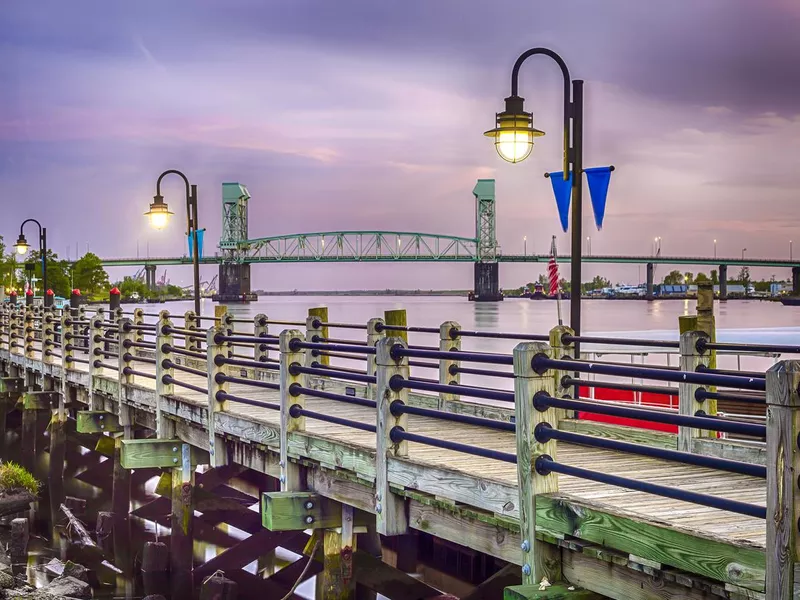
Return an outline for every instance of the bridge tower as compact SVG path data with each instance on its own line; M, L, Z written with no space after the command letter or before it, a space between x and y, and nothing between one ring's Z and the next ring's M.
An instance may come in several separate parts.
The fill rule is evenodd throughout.
M239 183L222 183L222 221L223 227L219 247L222 253L222 260L219 267L219 293L213 297L215 301L226 302L247 301L257 299L251 292L250 264L244 262L246 250L244 244L248 238L248 203L250 196L246 187Z
M479 179L473 190L476 202L476 226L477 260L474 266L474 301L498 301L503 299L499 285L499 265L497 258L499 251L496 235L495 188L495 179Z

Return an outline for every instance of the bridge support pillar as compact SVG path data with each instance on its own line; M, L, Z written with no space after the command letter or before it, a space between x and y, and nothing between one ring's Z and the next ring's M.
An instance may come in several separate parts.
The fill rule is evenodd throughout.
M499 285L499 263L495 262L476 262L474 266L474 295L473 299L476 301L486 301L491 302L503 300Z
M728 298L727 287L728 265L723 264L719 266L719 301L726 301Z
M792 295L796 296L800 295L800 267L794 266L796 267L792 267Z
M250 264L242 263L221 263L219 267L219 292L213 296L213 301L224 302L248 302L252 300L256 300L257 296L251 292Z
M654 298L654 263L647 263L646 268L646 299L651 302Z
M156 287L156 265L145 265L145 283L148 290L154 291Z

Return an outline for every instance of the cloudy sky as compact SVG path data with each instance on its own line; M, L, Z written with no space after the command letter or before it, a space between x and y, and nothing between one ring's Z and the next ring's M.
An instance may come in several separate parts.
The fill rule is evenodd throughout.
M250 236L342 229L394 229L471 236L474 232L473 186L477 178L496 178L499 243L507 253L521 253L525 234L529 251L547 252L551 235L560 232L550 185L542 173L560 168L560 72L547 58L530 59L522 71L520 91L547 136L538 141L532 157L520 165L504 164L483 135L508 94L510 68L519 53L540 44L562 53L574 76L586 80L586 166L615 164L604 229L590 231L593 253L650 253L654 236L661 236L663 254L711 254L716 237L719 255L788 256L790 239L798 235L800 171L800 7L795 0L702 0L654 3L637 0L487 1L469 0L340 0L188 0L121 2L93 0L5 0L0 15L0 233L9 241L22 218L37 217L47 226L51 245L62 256L87 249L108 256L159 255L183 254L181 181L167 181L163 191L179 216L166 232L151 232L143 218L158 174L169 167L184 170L200 188L201 222L212 241L219 237L221 181L240 181L250 189ZM470 287L472 270L464 265L422 265L254 266L254 286L270 289ZM517 285L536 276L535 266L502 266L502 285ZM639 277L635 268L587 267L630 283ZM190 269L174 267L168 276L175 282L189 283ZM559 247L566 252L569 238L561 234Z

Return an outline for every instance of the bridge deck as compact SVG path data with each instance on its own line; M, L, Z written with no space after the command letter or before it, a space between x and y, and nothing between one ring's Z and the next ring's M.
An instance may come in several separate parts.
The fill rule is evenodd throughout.
M596 508L688 531L694 534L746 547L763 549L766 545L766 528L763 520L703 506L567 476L559 475L559 495L577 499ZM606 450L558 442L557 460L566 464L629 478L760 505L766 505L766 483L763 479ZM488 489L494 484L517 488L517 465L501 461L410 442L407 460L411 464L435 469L438 474L447 473L473 480L480 489ZM515 454L516 436L510 432L490 431L481 427L409 415L409 432ZM343 448L361 449L375 455L375 434L306 417L306 435L333 443ZM375 409L306 396L306 409L368 424L375 424ZM229 401L226 411L249 422L279 431L279 411ZM279 392L238 384L230 384L230 393L255 400L279 403ZM175 385L175 397L186 403L205 408L208 402L206 395ZM208 383L205 378L180 372L180 380L203 388ZM155 391L155 380L137 377L136 385ZM356 476L374 480L374 467L370 466L362 470L356 469ZM154 373L154 366L137 364L137 370ZM416 483L412 476L405 486L414 489Z

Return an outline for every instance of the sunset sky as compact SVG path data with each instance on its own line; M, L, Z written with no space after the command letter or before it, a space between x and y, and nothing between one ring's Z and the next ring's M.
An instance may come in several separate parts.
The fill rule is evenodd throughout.
M663 254L712 254L716 237L720 256L786 257L798 232L800 173L800 5L794 0L704 0L653 3L639 0L486 1L466 0L338 0L188 0L120 2L77 0L5 0L0 15L0 234L11 244L23 219L34 216L47 225L50 244L62 257L89 249L105 257L137 255L184 254L182 182L168 179L163 191L177 217L165 232L150 231L143 216L161 170L181 168L199 188L201 220L211 243L220 237L222 181L239 181L250 188L250 237L338 229L387 229L474 236L473 187L477 178L496 178L499 241L504 252L521 253L525 234L529 252L548 252L551 234L560 233L551 187L541 174L561 168L561 76L555 64L542 57L526 62L519 87L537 127L547 132L524 164L504 164L482 132L490 128L509 91L510 69L518 55L531 46L548 46L563 55L575 77L586 80L585 166L615 165L604 228L596 232L587 202L584 222L595 254L651 253L653 237L661 235ZM466 265L352 265L254 266L254 286L267 289L396 288L470 288L473 270ZM501 285L514 286L535 278L544 266L501 266ZM637 268L588 266L585 272L635 284ZM189 267L172 267L168 278L186 285L192 280ZM568 236L560 234L559 251L568 252Z

